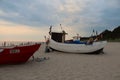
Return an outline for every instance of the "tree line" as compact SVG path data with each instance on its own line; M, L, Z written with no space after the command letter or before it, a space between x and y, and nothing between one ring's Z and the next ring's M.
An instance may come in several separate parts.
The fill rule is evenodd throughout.
M105 30L101 33L99 33L103 35L103 40L118 40L119 39L120 41L120 26L117 27L111 31L107 29Z

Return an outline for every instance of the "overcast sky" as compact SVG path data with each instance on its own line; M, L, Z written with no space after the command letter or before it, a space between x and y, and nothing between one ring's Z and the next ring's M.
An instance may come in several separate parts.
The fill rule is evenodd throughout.
M90 36L92 32L93 29L98 31L98 33L99 33L104 30L107 29L111 30L120 25L120 0L0 0L0 40L7 40L5 41L12 40L17 40L40 41L44 41L44 36L48 36L49 28L50 25L52 25L54 30L61 30L60 24L62 24L62 29L64 29L68 34L68 38L69 38L78 34L81 36Z

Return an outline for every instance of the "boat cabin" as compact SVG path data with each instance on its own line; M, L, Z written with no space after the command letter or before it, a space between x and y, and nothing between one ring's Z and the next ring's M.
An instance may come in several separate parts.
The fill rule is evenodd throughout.
M55 41L64 43L65 41L65 36L67 33L66 34L63 30L62 32L51 32L51 39L55 40Z

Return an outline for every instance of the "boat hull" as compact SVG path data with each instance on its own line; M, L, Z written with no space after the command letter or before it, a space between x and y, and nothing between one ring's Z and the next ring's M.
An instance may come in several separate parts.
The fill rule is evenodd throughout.
M103 50L105 48L101 48L101 49L91 52L86 52L85 54L91 54L95 54L104 53ZM50 47L50 49L53 49L51 50L61 52L68 53L72 53L72 52L68 52L56 50ZM78 53L83 54L82 52L77 52ZM77 53L75 51L74 53L75 53Z
M50 48L51 48L58 51L70 53L98 53L102 51L107 42L107 41L94 42L92 45L80 44L72 44L68 43L70 44L66 43L60 43L55 41L51 39L49 44Z
M9 48L1 48L0 51L0 64L12 64L25 63L35 52L36 51L38 50L41 44L34 44L34 45L20 46L13 47Z

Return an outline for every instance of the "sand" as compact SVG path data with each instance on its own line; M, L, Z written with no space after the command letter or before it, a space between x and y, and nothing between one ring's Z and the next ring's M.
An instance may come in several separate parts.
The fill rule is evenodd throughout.
M120 80L120 43L108 43L104 49L105 54L94 55L82 54L72 54L59 52L55 52L45 53L44 50L45 47L43 43L41 47L35 54L34 53L35 58L40 58L47 57L51 58L49 60L45 60L40 62L34 61L33 62L31 57L25 64L9 65L0 65L0 80Z

